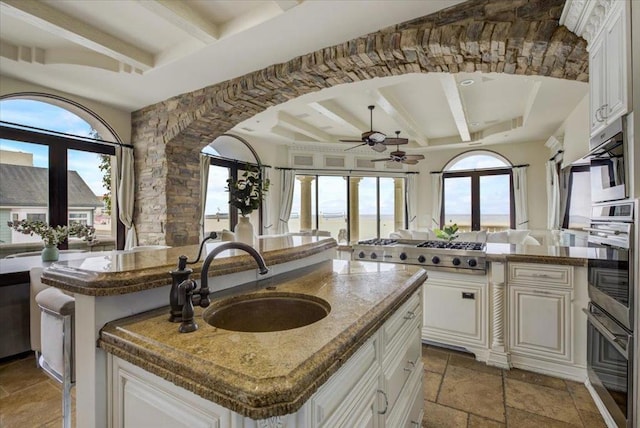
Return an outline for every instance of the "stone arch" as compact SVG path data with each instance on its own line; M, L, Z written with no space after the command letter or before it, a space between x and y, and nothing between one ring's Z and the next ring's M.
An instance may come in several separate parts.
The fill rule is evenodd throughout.
M588 81L588 55L585 41L558 23L565 0L472 0L438 12L298 57L237 78L173 98L133 113L132 139L137 152L137 175L143 178L157 176L165 179L163 184L138 183L136 219L139 234L156 233L171 246L197 242L198 192L197 155L202 147L237 124L268 108L309 93L337 85L374 78L410 73L475 71L547 76L580 81ZM167 231L147 231L144 226L164 223ZM181 165L177 170L170 165Z

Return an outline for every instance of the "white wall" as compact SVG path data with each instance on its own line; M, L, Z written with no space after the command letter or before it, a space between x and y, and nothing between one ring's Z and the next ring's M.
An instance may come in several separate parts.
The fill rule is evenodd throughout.
M90 110L96 115L104 120L115 132L122 142L129 143L131 136L131 117L130 112L124 111L110 106L68 93L54 90L43 86L36 85L23 81L4 76L0 76L0 95L2 97L14 94L27 92L58 96L75 102ZM73 111L79 116L84 117L76 111ZM96 128L101 133L100 129Z
M563 147L564 151L563 156L562 168L581 158L587 154L589 150L589 141L590 137L589 132L589 95L587 94L570 114L555 135L560 135L564 134Z
M527 171L527 179L529 214L529 229L546 229L547 219L546 220L547 201L545 181L545 163L549 157L549 153L543 142L529 142L531 143L505 144L486 146L480 150L488 150L498 153L506 158L514 165L526 164L530 165ZM468 149L460 149L456 150L434 151L425 154L426 160L419 162L418 195L418 228L426 228L430 227L431 209L431 171L440 171L451 159L460 154L469 151Z

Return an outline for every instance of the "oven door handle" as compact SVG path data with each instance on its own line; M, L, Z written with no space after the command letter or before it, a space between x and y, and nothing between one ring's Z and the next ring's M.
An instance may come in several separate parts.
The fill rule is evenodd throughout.
M614 334L607 329L605 325L600 322L594 314L583 308L582 310L586 314L588 319L592 324L611 344L617 350L629 361L629 353L628 346L624 347L620 344L621 337Z
M591 232L600 232L604 234L608 233L609 232L613 234L614 235L620 235L622 232L618 230L614 229L602 228L594 228L586 227L581 229L584 231ZM609 236L608 234L604 236Z

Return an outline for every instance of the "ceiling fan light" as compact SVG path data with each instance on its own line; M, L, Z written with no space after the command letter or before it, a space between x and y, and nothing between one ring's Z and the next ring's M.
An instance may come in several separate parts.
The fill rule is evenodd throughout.
M368 137L369 140L375 143L381 143L386 140L386 135L382 133L375 131L371 133L370 133Z
M386 150L386 146L384 144L378 143L371 146L373 150L380 153L380 152L384 152Z

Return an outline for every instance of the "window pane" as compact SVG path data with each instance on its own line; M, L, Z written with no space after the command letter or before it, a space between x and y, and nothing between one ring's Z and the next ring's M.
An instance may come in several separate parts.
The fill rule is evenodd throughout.
M115 205L115 194L111 186L112 170L111 165L115 160L115 156L105 155L84 151L68 150L68 223L80 223L94 226L96 230L96 237L100 244L115 247L116 228ZM70 237L69 242L70 249L87 246L81 239Z
M398 229L402 229L404 225L404 204L402 180L399 181L399 188L396 193L396 179L388 177L383 177L378 180L380 180L380 238L387 238L390 233Z
M572 177L570 193L571 197L568 204L569 218L568 228L573 229L581 229L590 225L591 195L590 171L571 171L571 179Z
M10 254L40 250L43 246L40 237L27 235L14 231L8 227L7 222L29 219L48 222L48 199L49 195L48 160L48 147L41 145L5 140L0 140L0 259Z
M347 181L344 177L328 176L320 176L318 179L318 229L330 232L332 237L337 238L340 230L347 227Z
M222 231L223 229L230 230L229 209L229 193L226 191L227 185L226 181L229 177L229 168L212 165L209 169L208 183L205 210L205 233L209 233L213 231Z
M88 137L92 135L92 129L90 124L75 114L63 108L45 102L22 99L10 99L1 101L2 108L0 110L0 120L69 134Z
M480 229L486 229L490 231L502 230L510 228L510 175L503 175L481 176L480 179Z
M492 155L471 155L473 156L464 157L456 162L447 169L447 171L465 170L482 169L506 167L510 165Z
M377 238L377 181L375 177L363 177L359 183L358 195L359 193L358 204L359 240Z
M460 228L464 230L471 230L471 177L450 177L444 179L444 226L455 223Z

